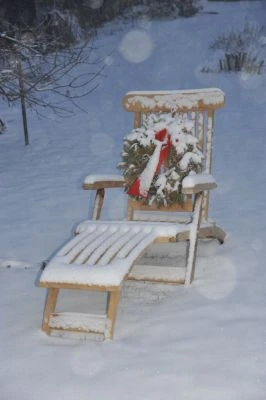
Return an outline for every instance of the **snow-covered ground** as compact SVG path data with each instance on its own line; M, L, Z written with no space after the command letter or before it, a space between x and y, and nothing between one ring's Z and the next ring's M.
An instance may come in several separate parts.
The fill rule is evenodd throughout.
M47 119L39 120L32 114L29 119L31 145L24 148L19 108L8 109L1 104L1 117L7 124L8 132L0 137L0 216L1 220L0 265L1 364L0 369L0 400L60 399L73 400L93 399L192 400L264 400L266 389L266 302L264 261L266 257L265 242L266 236L265 191L266 151L265 127L266 83L265 73L259 77L242 74L204 74L199 71L208 60L208 44L217 34L230 28L243 26L246 18L255 23L264 23L266 13L265 3L258 1L247 2L209 3L205 11L217 11L218 15L205 13L191 18L160 22L141 20L133 25L111 24L104 28L96 43L107 66L107 79L102 80L99 88L82 105L89 112L64 120L48 115ZM123 138L132 129L132 116L121 108L121 100L126 91L218 87L226 93L226 107L217 112L213 170L219 188L211 194L210 214L229 234L223 247L211 242L200 244L197 277L191 288L158 286L126 283L117 321L115 341L107 343L97 341L47 337L40 329L45 291L34 286L42 260L48 259L72 234L74 226L88 215L88 192L81 190L82 179L89 173L115 173ZM89 298L101 309L104 304L104 296L71 293L64 296L61 305L74 309L87 309ZM124 215L122 191L114 190L107 199L103 218L114 219ZM154 255L160 257L160 251Z

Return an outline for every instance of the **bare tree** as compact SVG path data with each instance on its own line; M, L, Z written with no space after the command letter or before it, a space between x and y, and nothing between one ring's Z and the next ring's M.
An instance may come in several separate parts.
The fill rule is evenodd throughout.
M1 55L0 76L0 96L9 103L20 101L22 110L25 144L29 144L26 112L26 108L31 107L40 115L45 115L43 111L49 109L61 116L74 113L79 106L79 99L90 94L99 85L99 78L103 76L104 64L101 59L95 57L95 49L92 40L66 48L56 49L57 45L42 34L31 30L18 35L10 35L4 32L0 33L0 51ZM54 96L47 96L46 93L50 93Z

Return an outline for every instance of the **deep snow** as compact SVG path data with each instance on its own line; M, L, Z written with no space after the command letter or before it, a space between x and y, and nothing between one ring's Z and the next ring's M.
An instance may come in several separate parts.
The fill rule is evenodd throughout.
M228 27L242 26L247 16L253 22L264 23L266 10L263 1L247 2L209 3L205 10L218 11L217 15L205 13L189 19L159 22L142 21L134 25L112 24L105 27L97 40L97 46L107 65L107 77L83 105L89 112L62 121L51 115L41 121L30 114L31 145L24 149L19 108L9 109L1 104L1 118L7 123L8 133L0 136L0 206L1 228L0 253L0 308L1 322L0 339L1 347L0 400L57 399L76 400L90 397L94 399L111 399L173 400L264 400L266 387L265 364L266 360L265 273L265 191L266 149L265 128L266 76L250 76L243 74L204 74L199 71L209 56L207 47L211 39ZM213 242L200 243L197 278L191 288L157 286L126 283L117 322L115 341L108 343L72 338L49 338L40 329L45 292L34 285L41 262L51 256L73 233L73 228L88 214L88 192L81 190L82 179L90 173L115 173L123 138L132 129L132 116L121 108L121 99L128 90L190 89L216 86L226 92L226 107L217 112L213 164L213 173L219 186L211 195L210 215L229 233L226 242L222 247ZM123 215L124 203L120 189L108 194L103 218L114 219ZM90 294L66 293L59 306L87 310ZM92 300L99 309L103 308L105 298L95 293ZM160 259L160 248L154 250L154 256Z

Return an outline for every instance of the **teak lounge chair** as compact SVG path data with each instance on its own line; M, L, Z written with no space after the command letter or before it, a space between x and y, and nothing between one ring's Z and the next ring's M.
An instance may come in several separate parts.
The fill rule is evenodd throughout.
M82 187L86 190L96 190L93 216L93 220L87 220L80 224L76 231L77 235L64 246L51 260L42 273L38 285L48 289L46 303L44 311L42 328L48 335L53 330L101 333L106 338L113 339L115 323L122 285L125 280L129 279L190 285L194 277L197 245L198 238L216 238L221 244L226 236L223 230L214 224L208 222L208 213L209 191L217 186L211 174L212 144L214 124L214 111L224 106L224 93L218 89L204 89L198 90L151 92L131 92L126 94L123 101L125 109L134 113L134 128L139 127L148 113L187 113L193 119L195 128L194 133L205 156L204 173L185 177L182 184L182 192L187 196L184 204L167 207L161 207L159 211L172 211L179 217L170 221L160 219L158 223L146 216L146 221L137 213L151 211L153 216L158 213L158 208L145 205L136 200L128 199L127 221L99 221L103 202L105 189L124 186L124 179L115 175L106 176L96 175L87 176ZM59 289L90 290L108 292L106 315L97 315L65 312L59 313L55 311ZM180 240L188 240L188 248L185 268L158 266L149 266L133 265L150 245L157 242L176 242ZM192 219L187 223L178 222L181 213L192 213Z

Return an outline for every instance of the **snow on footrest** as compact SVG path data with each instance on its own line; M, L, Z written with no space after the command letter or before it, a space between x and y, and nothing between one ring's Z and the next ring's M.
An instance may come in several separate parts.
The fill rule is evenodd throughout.
M40 278L40 284L45 286L45 284L58 283L99 286L108 287L118 287L126 276L137 257L158 237L174 237L181 231L189 227L178 224L166 223L141 223L134 221L126 222L122 222L85 221L78 226L77 231L79 234L71 240L53 257L44 270Z
M106 326L106 315L96 315L84 313L68 312L64 312L60 313L56 313L51 316L49 323L50 328L57 329L72 330L76 330L80 331L98 333L104 333Z

